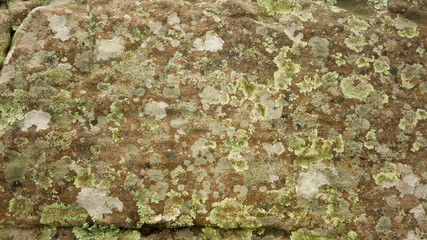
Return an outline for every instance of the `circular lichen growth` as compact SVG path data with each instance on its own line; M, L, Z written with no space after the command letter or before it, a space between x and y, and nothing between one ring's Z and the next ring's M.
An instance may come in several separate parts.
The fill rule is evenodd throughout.
M343 78L340 85L342 90L343 95L347 98L355 98L361 100L365 99L374 89L372 85L367 81L369 81L369 77L365 75L363 75L358 77L354 76L353 76L349 78Z

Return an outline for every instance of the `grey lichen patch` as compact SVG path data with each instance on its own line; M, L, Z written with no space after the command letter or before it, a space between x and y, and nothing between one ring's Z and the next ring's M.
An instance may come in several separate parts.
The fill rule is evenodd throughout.
M320 57L325 57L329 55L329 42L326 38L314 37L309 40L308 44L311 48L311 53L313 56Z
M211 86L208 85L204 87L202 92L200 94L202 104L203 103L213 104L217 104L221 95L220 91L219 91L215 88Z
M61 41L65 41L69 39L70 37L70 30L67 26L67 18L64 16L62 16L56 15L55 14L50 16L49 17L48 19L50 23L49 26L55 33L54 39L55 38L57 38L63 40Z
M114 38L110 39L100 39L102 40L97 39L96 43L98 52L97 56L97 60L107 60L117 58L122 58L125 54L125 45L124 40L120 37L115 36Z
M123 211L123 204L118 197L111 197L107 196L107 192L101 190L96 188L83 188L79 193L77 197L77 203L82 207L86 209L88 213L94 221L102 218L104 214L111 214L113 209L117 209L119 211Z
M213 32L207 32L205 36L204 35L204 40L200 38L196 38L193 43L193 45L197 50L201 51L205 51L216 52L223 49L224 40L217 36L217 34Z
M416 63L411 65L407 63L404 69L401 73L400 75L402 82L403 87L410 89L414 87L416 85L410 81L414 78L419 78L424 75L427 74L427 70L420 64Z
M318 188L324 185L330 184L329 183L329 182L325 176L321 173L317 171L311 170L300 174L297 185L295 186L297 195L305 198L309 198L313 197L318 191Z
M164 118L167 116L165 108L168 107L168 104L164 102L160 102L154 101L147 104L146 104L144 112L147 115L153 117L157 120L159 120Z
M22 131L26 131L35 124L36 128L37 126L36 131L48 129L49 127L49 123L51 119L51 115L49 113L41 111L32 110L32 111L25 113L24 126L22 127Z

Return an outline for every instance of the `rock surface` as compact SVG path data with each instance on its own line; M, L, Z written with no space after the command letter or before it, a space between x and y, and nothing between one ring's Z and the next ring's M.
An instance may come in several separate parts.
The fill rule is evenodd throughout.
M0 9L0 58L3 62L0 79L0 209L0 239L350 239L427 239L427 80L427 30L427 5L426 1L347 0L305 1L301 0L141 1L94 0L16 1L4 4Z

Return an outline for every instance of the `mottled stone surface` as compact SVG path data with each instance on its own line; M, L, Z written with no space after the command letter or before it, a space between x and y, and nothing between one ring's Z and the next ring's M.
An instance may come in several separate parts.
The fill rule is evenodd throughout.
M0 221L0 239L349 239L427 239L427 80L427 21L427 3L423 1L350 0L302 1L291 0L147 1L90 0L21 1L0 3L0 58L3 62L0 75Z

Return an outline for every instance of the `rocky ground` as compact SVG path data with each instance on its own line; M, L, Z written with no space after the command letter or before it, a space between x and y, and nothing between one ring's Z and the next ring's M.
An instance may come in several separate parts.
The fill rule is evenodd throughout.
M427 238L427 2L423 0L257 0L224 0L210 1L188 0L139 1L131 0L54 0L0 1L0 125L0 239L274 239L400 239L415 240Z

